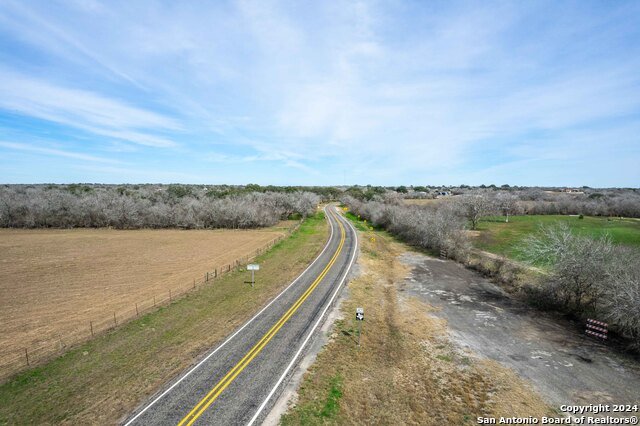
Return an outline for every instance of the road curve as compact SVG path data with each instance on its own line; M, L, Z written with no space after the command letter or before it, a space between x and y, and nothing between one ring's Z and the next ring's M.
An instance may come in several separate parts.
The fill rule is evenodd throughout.
M184 373L164 390L134 412L122 423L126 426L135 425L242 425L259 424L279 394L301 354L339 292L355 259L357 251L357 238L355 230L336 210L335 206L327 206L324 211L331 227L331 235L322 252L304 272L255 316L214 349L197 365Z

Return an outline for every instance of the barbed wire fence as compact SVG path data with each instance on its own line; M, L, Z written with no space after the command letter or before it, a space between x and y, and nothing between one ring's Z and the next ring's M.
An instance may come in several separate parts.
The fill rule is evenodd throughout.
M100 319L90 320L85 323L79 323L74 331L63 334L52 334L44 337L45 343L35 346L24 346L20 348L15 347L4 351L0 350L0 380L3 381L24 370L41 364L55 357L96 337L104 334L136 318L153 311L162 306L166 306L185 295L205 285L212 285L218 279L231 272L239 269L257 257L265 253L274 246L295 232L300 227L302 220L288 228L285 235L281 235L273 239L249 255L244 256L226 264L205 272L199 277L190 282L177 287L167 289L162 293L157 293L145 300L133 302L130 308L116 311Z

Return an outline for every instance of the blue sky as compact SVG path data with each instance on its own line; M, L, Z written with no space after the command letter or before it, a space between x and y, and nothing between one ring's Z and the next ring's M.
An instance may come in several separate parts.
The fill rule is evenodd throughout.
M640 2L577 1L573 2L335 1L318 2L226 1L13 1L0 2L0 183L75 182L145 182L299 184L303 185L362 184L388 185L469 184L640 186Z

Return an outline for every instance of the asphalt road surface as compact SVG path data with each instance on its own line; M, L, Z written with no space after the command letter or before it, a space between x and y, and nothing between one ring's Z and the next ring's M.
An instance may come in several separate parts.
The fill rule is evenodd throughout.
M339 292L355 259L357 248L357 237L355 231L348 221L338 214L334 206L329 206L324 210L331 227L331 236L323 251L307 269L253 318L215 348L197 365L184 373L125 420L124 425L237 425L260 424L279 395L304 349Z

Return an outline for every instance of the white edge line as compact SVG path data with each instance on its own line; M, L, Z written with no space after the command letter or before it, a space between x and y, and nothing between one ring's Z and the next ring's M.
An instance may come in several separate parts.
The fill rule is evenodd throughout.
M358 243L357 233L347 218L345 221L353 231L356 243L355 245L353 254L348 268L328 303L320 316L310 331L299 349L277 382L252 418L247 424L247 426L252 426L259 416L277 389L285 378L305 347L318 326L323 319L327 311L332 304L343 284L349 274L357 253Z
M253 317L234 333L212 352L197 364L177 381L132 418L122 426L129 426L150 408L175 388L179 384L217 352L221 349L239 333L252 322L296 283L320 258L328 248L331 243L334 232L333 230L333 226L330 226L331 230L331 233L325 247L309 266L293 281L280 293L274 298ZM323 210L326 214L328 214L326 206ZM327 215L327 219L331 225L331 223Z

